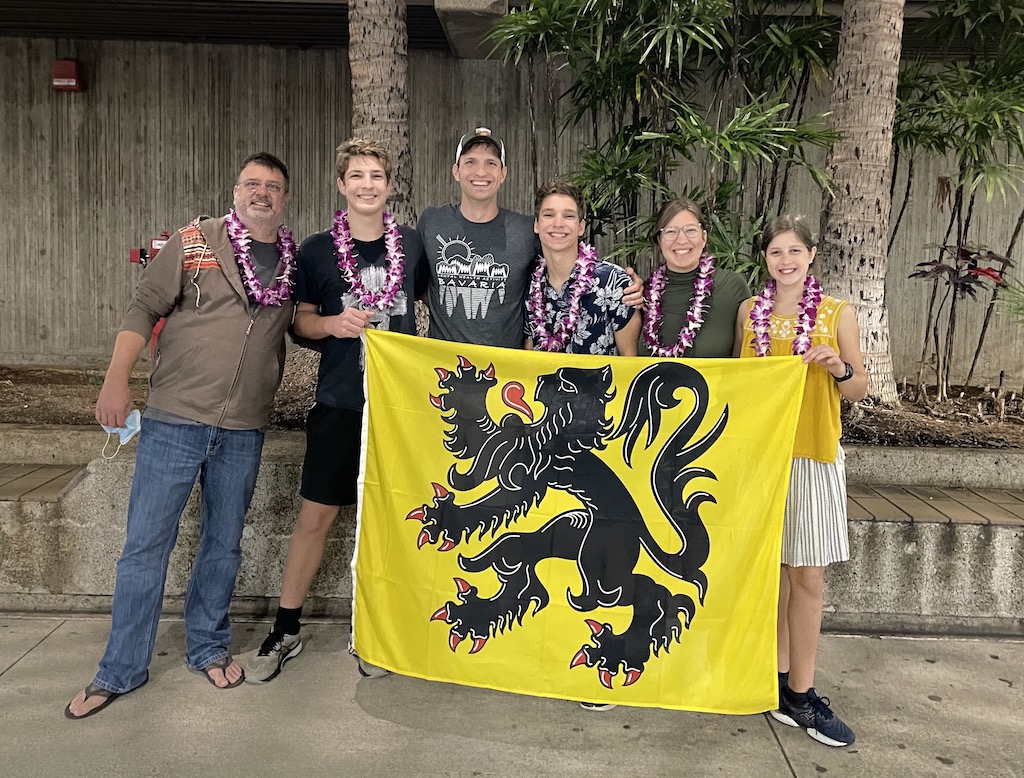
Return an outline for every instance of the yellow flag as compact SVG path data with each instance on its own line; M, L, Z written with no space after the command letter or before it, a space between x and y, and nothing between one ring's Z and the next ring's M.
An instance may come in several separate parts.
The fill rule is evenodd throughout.
M782 520L796 426L806 371L798 356L737 360L687 360L565 355L482 347L373 331L366 333L366 407L355 573L354 632L356 651L367 661L401 674L546 697L726 713L754 713L776 706L776 621Z

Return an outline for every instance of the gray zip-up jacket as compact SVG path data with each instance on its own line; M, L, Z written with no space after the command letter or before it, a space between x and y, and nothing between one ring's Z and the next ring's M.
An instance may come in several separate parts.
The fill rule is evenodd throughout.
M151 371L148 406L202 423L234 430L263 428L267 423L272 402L282 376L285 352L284 336L292 318L294 303L291 299L278 306L258 306L249 304L225 226L225 217L205 219L197 223L203 240L185 247L182 240L183 228L174 234L142 273L136 294L122 322L121 330L136 332L148 340L160 317L167 318L157 340L157 355Z

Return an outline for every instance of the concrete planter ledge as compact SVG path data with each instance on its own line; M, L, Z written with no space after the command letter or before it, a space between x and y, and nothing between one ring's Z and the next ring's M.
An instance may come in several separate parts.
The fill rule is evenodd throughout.
M917 485L968 488L1024 489L1024 449L910 448L850 445L846 447L848 480L855 483L902 486ZM0 463L18 463L83 465L99 457L105 434L96 426L65 426L0 424ZM267 434L263 461L301 462L304 449L304 432L272 430ZM123 457L131 451L125 449L119 456Z
M15 463L85 465L99 457L107 434L97 425L82 426L0 424L0 462L10 464ZM264 461L302 461L306 437L303 432L274 430L267 433L263 455ZM135 444L133 440L118 454L118 458L133 457ZM108 449L108 454L116 447L113 442Z
M835 629L881 632L1024 635L1024 518L1015 518L1024 505L1024 453L1018 450L904 449L851 446L846 449L851 496L861 508L880 504L874 497L890 499L903 510L858 513L851 507L852 561L829 569L826 596L826 626ZM134 445L124 448L113 462L97 458L105 437L98 427L34 427L0 424L0 463L85 466L54 500L0 499L0 611L101 612L109 610L116 562L123 544L125 516L134 463ZM243 565L238 578L234 611L239 614L265 616L276 604L289 537L299 506L297 488L304 445L304 433L272 431L267 436L261 473L243 537ZM354 510L346 509L335 525L306 613L345 618L350 612L351 589L349 571L354 532ZM166 610L179 613L198 537L198 504L194 493L184 514L168 577ZM976 517L938 514L926 489L968 488L967 501L979 497L973 490L989 490L988 499L1006 503Z
M850 445L845 447L848 482L873 485L912 486L931 486L955 488L1011 489L1024 489L1024 449L998 449L891 447Z

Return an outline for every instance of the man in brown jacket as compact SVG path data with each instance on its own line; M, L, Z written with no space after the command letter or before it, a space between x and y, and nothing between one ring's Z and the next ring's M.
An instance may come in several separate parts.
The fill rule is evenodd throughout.
M110 637L96 677L64 710L69 719L91 716L148 680L169 560L177 535L180 517L198 475L202 491L200 540L185 601L186 663L220 689L240 685L244 673L227 651L232 639L228 611L240 560L240 538L259 468L265 424L284 366L284 336L293 314L291 291L296 247L282 217L290 198L287 168L278 158L262 152L245 159L233 190L234 207L225 218L199 218L177 232L146 269L120 329L96 407L96 420L110 427L123 427L133 404L127 380L158 319L165 318L150 379L149 401L144 413L129 504L126 543L117 567Z

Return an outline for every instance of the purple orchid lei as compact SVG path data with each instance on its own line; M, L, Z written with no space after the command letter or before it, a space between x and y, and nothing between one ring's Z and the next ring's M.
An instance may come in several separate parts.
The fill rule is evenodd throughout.
M806 353L812 345L811 334L814 329L823 294L822 286L813 275L808 275L805 280L799 307L799 312L795 337L792 344L792 353L797 356ZM771 355L770 320L775 306L776 282L772 278L757 296L749 312L749 316L754 334L752 342L757 356Z
M705 252L700 258L692 297L685 324L680 330L677 341L671 346L665 346L661 343L659 335L664 317L662 296L667 282L667 270L664 264L659 266L650 278L644 294L644 325L642 331L643 340L653 356L664 357L681 357L687 349L691 347L699 330L703 324L707 306L706 302L713 292L715 268L714 259Z
M527 300L529 313L534 335L534 343L544 351L555 352L562 351L574 332L580 318L582 297L592 289L595 281L594 270L598 252L590 245L580 241L578 251L578 256L574 267L577 273L569 295L567 312L555 321L553 328L549 331L547 319L543 285L546 275L546 262L542 256L538 257L538 265L532 276Z
M375 293L368 290L360 279L354 252L354 244L350 230L346 211L337 211L334 220L334 226L331 232L338 259L338 267L344 281L349 285L351 294L357 298L367 310L375 309L383 312L391 308L396 297L403 287L405 261L400 232L392 214L386 211L382 213L386 253L386 279L381 289Z
M251 301L262 306L279 306L290 297L295 260L296 248L291 231L283 224L278 227L276 247L283 262L281 274L276 277L274 285L268 289L264 288L255 269L249 247L252 237L233 208L226 217L225 224L235 258L240 270L241 280Z

